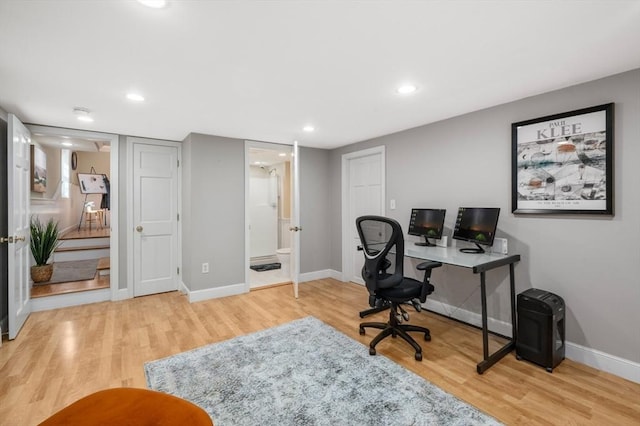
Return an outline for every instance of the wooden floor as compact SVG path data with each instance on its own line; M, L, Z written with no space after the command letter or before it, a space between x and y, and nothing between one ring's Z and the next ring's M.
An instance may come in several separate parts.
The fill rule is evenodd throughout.
M311 315L327 323L356 340L368 345L373 333L358 335L359 310L366 308L367 295L364 287L327 279L300 284L299 300L293 299L291 285L253 291L248 294L190 304L185 295L175 292L115 302L106 302L32 314L17 339L0 346L0 425L34 425L65 406L90 393L110 387L146 387L143 363ZM432 342L423 342L424 358L422 362L415 361L410 347L399 339L387 339L378 346L378 356L386 356L474 406L509 425L640 425L640 385L568 360L563 361L551 374L539 367L509 355L482 375L476 374L476 365L482 354L481 331L431 313L411 313L411 322L431 328ZM386 314L380 313L367 318L385 320Z

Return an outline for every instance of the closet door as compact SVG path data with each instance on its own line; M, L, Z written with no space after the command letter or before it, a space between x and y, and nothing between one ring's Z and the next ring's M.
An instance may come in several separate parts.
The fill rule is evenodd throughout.
M133 143L133 150L133 278L134 297L170 291L178 289L178 184L179 180L178 171L179 147L141 143Z

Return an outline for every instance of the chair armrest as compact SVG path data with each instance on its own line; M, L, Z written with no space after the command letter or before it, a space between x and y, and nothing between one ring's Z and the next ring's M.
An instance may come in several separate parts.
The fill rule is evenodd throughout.
M426 261L417 265L416 268L417 269L422 271L429 270L442 266L442 262L430 261Z
M426 261L417 265L416 267L418 270L425 271L425 273L423 281L423 285L420 296L420 302L423 303L426 301L427 296L431 294L435 290L434 286L430 282L430 278L432 269L443 266L441 262L431 261Z

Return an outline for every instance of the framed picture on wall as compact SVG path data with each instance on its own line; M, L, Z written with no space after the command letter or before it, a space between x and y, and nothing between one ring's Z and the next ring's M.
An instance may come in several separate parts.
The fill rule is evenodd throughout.
M520 122L512 123L512 211L517 214L584 214L613 215L613 118L614 104L610 103L592 107Z
M104 179L104 175L100 174L90 174L78 173L78 179L80 190L82 194L107 194L107 187L106 183Z
M46 154L41 148L35 145L31 145L31 191L43 193L46 192L47 182L46 159Z

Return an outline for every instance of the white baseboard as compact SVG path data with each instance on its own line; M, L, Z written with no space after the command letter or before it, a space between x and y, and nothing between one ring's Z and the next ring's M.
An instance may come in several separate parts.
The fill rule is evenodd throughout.
M478 327L482 327L482 318L481 314L458 308L436 300L428 299L423 306L427 309L447 317L453 318ZM512 325L509 323L489 317L488 318L488 327L490 331L509 337L512 337Z
M129 299L129 290L127 289L117 289L114 295L113 301L119 301Z
M565 342L565 357L572 360L623 378L640 384L640 363L638 363L570 342ZM427 299L427 301L423 306L429 310L476 326L481 327L482 323L480 314L461 309L432 299ZM502 335L512 337L512 324L489 317L488 320L489 330Z
M31 308L32 312L36 312L69 307L87 304L107 301L111 301L111 289L100 289L102 290L97 290L73 293L56 295L36 298L31 299Z
M299 282L305 282L310 281L327 278L332 278L338 280L342 280L342 273L334 270L328 269L317 271L306 273L301 273L299 277Z
M569 342L565 342L565 356L572 360L589 366L618 376L640 384L640 363L635 362L576 344Z
M189 297L189 302L191 303L211 299L224 297L246 293L247 289L246 284L242 283L240 284L235 284L221 287L211 288L203 290L199 290L191 291L185 288L186 292Z

